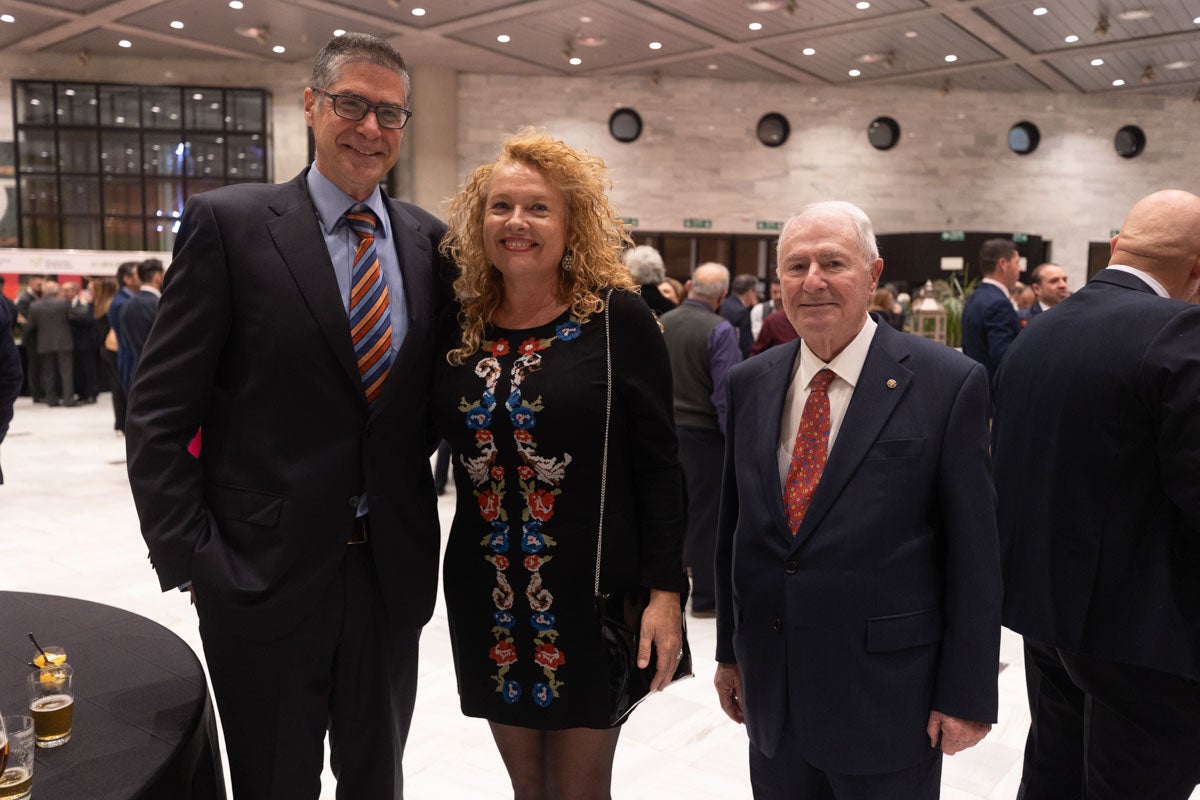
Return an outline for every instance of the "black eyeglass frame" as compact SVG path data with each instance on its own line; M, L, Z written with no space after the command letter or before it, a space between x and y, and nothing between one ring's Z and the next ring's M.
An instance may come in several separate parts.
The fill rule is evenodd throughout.
M412 112L400 106L389 104L373 104L353 95L335 94L320 88L313 88L313 91L331 98L333 114L350 121L360 121L366 118L367 114L373 112L380 127L395 130L400 130L404 128L412 116ZM355 117L339 111L339 103L342 99L361 104L365 107L363 113L359 116ZM399 112L403 115L400 125L396 126L385 125L379 116L379 109L387 109Z

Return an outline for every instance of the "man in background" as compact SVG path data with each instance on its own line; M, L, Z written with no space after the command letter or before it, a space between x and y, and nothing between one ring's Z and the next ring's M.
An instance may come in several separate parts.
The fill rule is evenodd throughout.
M124 398L127 394L128 388L132 382L133 371L132 353L127 345L122 344L121 317L125 304L130 301L142 287L138 275L138 262L125 262L119 265L117 272L118 291L111 304L108 315L111 330L117 338L118 346L117 354L118 370L121 379L119 387L113 389L120 392Z
M1010 299L1010 292L1017 283L1020 272L1019 254L1014 243L1006 239L993 239L983 242L979 257L982 280L968 298L964 306L962 316L962 352L985 366L990 380L994 380L995 372L1008 348L1021 330L1020 321Z
M52 281L45 281L42 288L42 297L30 305L23 331L26 336L32 336L36 344L36 356L47 404L52 407L77 405L74 395L73 356L74 346L69 321L70 304L60 296L60 286ZM34 357L30 352L31 363Z
M79 401L86 404L95 403L98 395L99 347L93 312L94 306L89 292L81 289L79 283L67 282L62 287L64 297L70 304L68 316L73 342L73 359L75 386Z
M1037 315L1055 306L1070 295L1066 273L1061 266L1047 261L1035 268L1030 277L1034 302L1026 308L1018 311L1022 329Z
M17 314L16 321L22 328L22 344L24 345L28 362L27 376L30 393L34 403L46 402L41 368L39 364L36 333L25 330L31 305L42 297L44 280L41 276L35 276L30 278L24 291L19 294L16 302ZM52 382L54 377L50 376Z
M1019 797L1029 800L1144 798L1186 800L1200 780L1200 307L1183 302L1200 287L1200 197L1183 191L1161 191L1137 202L1111 243L1110 266L1020 334L999 371L995 394L994 455L1005 585L1004 624L1024 637L1026 681L1031 715Z
M747 274L738 274L729 285L728 294L721 303L719 310L720 315L730 322L737 334L740 353L743 359L747 357L754 340L750 320L751 309L757 302L757 277Z
M159 259L149 259L138 264L137 273L140 288L120 310L120 327L118 335L118 359L122 347L128 351L129 378L124 388L129 391L157 313L164 277L164 267Z

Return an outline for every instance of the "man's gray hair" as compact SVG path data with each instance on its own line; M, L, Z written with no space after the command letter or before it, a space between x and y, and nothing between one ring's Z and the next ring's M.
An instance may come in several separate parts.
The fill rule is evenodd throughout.
M726 293L729 287L730 277L728 268L721 264L714 262L708 262L698 266L692 275L689 296L696 296L711 300L719 298ZM701 275L702 271L710 273L705 276Z
M326 90L337 80L343 67L350 63L368 63L395 72L401 76L404 82L405 106L410 105L411 80L405 62L399 51L383 40L366 33L348 32L340 36L335 36L320 50L315 58L309 88ZM318 104L323 99L319 95Z
M807 205L789 219L784 225L777 243L777 260L780 245L791 226L799 220L811 217L830 217L847 219L855 226L860 253L864 256L867 268L870 269L875 260L879 258L878 247L871 220L863 210L854 204L843 201L821 201Z
M665 278L665 267L662 257L655 248L645 245L640 245L627 250L623 257L623 262L630 272L635 282L640 285L661 283Z

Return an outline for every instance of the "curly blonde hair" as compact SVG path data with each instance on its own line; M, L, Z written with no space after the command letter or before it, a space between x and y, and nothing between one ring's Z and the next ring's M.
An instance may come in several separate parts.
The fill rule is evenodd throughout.
M568 304L574 316L584 318L603 309L600 293L606 287L634 290L633 280L621 261L622 250L632 242L622 220L611 207L607 194L611 186L602 158L574 149L541 130L524 127L502 142L497 160L477 167L468 177L450 204L448 220L449 229L440 246L441 251L456 262L460 273L453 287L463 305L460 317L463 345L448 352L447 361L457 366L482 346L486 326L503 299L503 275L489 260L484 247L483 225L491 177L497 168L510 164L526 165L538 171L551 185L562 191L566 199L566 250L573 256L573 269L558 271L557 298Z

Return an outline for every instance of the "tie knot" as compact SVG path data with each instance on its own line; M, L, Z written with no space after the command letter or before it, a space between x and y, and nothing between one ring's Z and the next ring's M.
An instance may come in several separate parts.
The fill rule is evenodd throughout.
M369 207L362 203L357 203L346 212L345 217L352 230L361 233L374 233L377 226L377 219L375 214Z
M834 378L836 377L834 372L827 368L821 370L812 378L810 391L814 392L819 391L823 392L827 391Z

